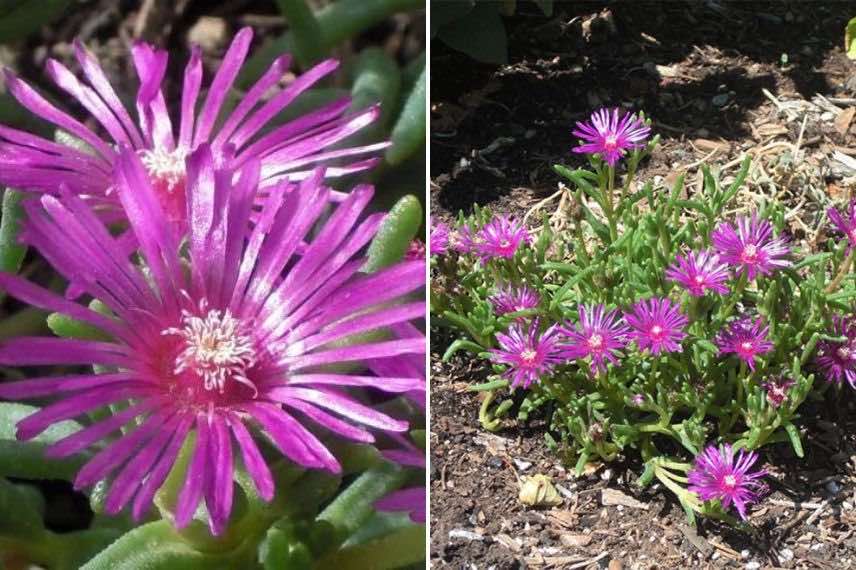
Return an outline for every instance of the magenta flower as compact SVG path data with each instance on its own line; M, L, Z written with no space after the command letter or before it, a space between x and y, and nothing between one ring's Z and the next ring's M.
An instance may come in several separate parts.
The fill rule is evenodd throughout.
M496 333L496 338L500 348L490 350L490 357L493 362L506 365L507 369L504 374L511 382L512 387L519 387L528 388L531 384L539 381L544 376L550 374L555 366L563 361L559 354L561 337L557 325L552 326L542 333L539 333L539 323L537 319L528 326L527 332L524 322L516 321L509 327L508 334Z
M89 323L110 336L109 342L34 336L0 341L0 365L101 365L109 372L39 378L0 384L0 397L11 399L49 398L54 401L18 423L18 439L30 440L53 424L115 403L128 407L47 447L49 457L65 457L91 447L100 449L75 477L78 490L109 479L104 510L115 514L130 504L133 518L142 518L173 465L184 441L193 433L195 445L175 509L175 526L185 528L203 500L212 534L222 534L232 509L234 466L239 454L261 497L269 501L276 491L270 470L251 434L251 426L264 432L283 455L305 468L341 471L336 457L307 426L313 423L338 436L362 442L373 442L373 435L363 427L400 433L409 426L363 403L352 395L370 388L401 394L424 386L424 378L348 374L326 369L328 365L425 352L424 336L354 344L346 341L358 334L424 317L424 301L406 301L406 296L424 287L424 263L402 262L374 274L361 274L365 249L384 217L378 213L358 222L373 193L369 186L358 187L322 222L330 194L319 168L299 183L279 182L258 213L252 208L258 198L259 162L253 159L239 172L215 170L212 151L204 144L187 158L188 263L182 260L162 204L139 155L129 149L118 153L115 188L145 261L145 273L130 262L122 247L80 197L64 189L26 204L28 219L24 237L61 273L87 294L101 300L113 313L107 317L14 275L0 274L0 287L21 301Z
M754 371L755 361L756 356L767 353L774 348L774 344L766 339L769 332L769 327L765 325L761 317L752 318L744 317L734 321L717 335L716 342L720 354L734 353L749 366L750 370Z
M611 166L615 165L628 149L643 148L645 139L650 135L650 128L633 114L629 113L619 116L619 108L610 109L602 108L593 113L588 122L577 122L572 134L586 142L573 149L573 152L598 155Z
M632 312L625 312L624 319L631 328L629 335L636 343L640 350L649 349L651 353L656 355L662 352L677 352L681 350L680 343L686 336L684 329L688 323L688 319L680 312L680 306L665 298L653 298L640 301L634 306Z
M168 53L141 42L133 45L131 56L141 84L136 97L138 124L133 121L95 57L79 41L74 44L74 53L82 71L83 81L56 60L48 59L47 72L56 85L90 113L91 121L100 125L106 139L50 103L27 84L6 70L6 85L12 95L31 112L85 142L91 149L91 154L0 125L0 183L19 189L59 194L61 184L98 206L119 206L111 177L121 146L138 153L166 216L173 222L184 222L186 182L185 157L202 144L208 144L218 162L236 168L254 158L261 160L261 188L271 188L285 177L295 181L311 176L314 165L374 153L386 147L386 143L347 148L338 143L376 119L379 111L375 106L352 115L346 114L351 102L347 96L268 131L271 120L299 96L339 66L335 59L321 62L283 88L277 86L290 65L290 56L279 56L257 82L246 91L232 112L224 115L222 107L248 53L253 31L246 27L236 35L210 85L204 100L198 105L203 72L202 50L194 46L184 74L178 123L173 125L161 88L167 68ZM378 159L362 159L326 170L326 177L339 176L368 168Z
M790 262L785 259L789 253L786 240L782 237L774 238L772 225L766 220L759 220L756 213L751 216L737 219L737 230L729 223L722 223L711 233L711 241L723 261L733 266L746 275L749 280L754 280L757 274L770 275L774 270L790 266Z
M759 479L767 475L766 470L749 471L759 458L755 452L739 451L735 460L733 449L728 443L718 447L712 444L696 457L693 469L688 472L689 490L695 493L704 501L719 499L723 507L727 509L733 504L742 519L746 520L746 506L757 501L766 490L766 485Z
M570 341L562 355L569 359L578 359L591 358L590 366L592 374L596 375L599 372L607 372L607 361L618 367L620 350L626 346L628 339L629 329L622 321L618 310L607 311L602 304L593 306L579 305L579 321L576 328L562 328L564 333Z
M777 408L783 404L787 398L789 389L796 383L792 380L782 376L778 376L769 379L762 384L766 392L766 397L768 402L772 407Z
M845 337L845 341L839 342L825 340L818 342L818 354L815 358L815 363L825 377L828 382L839 384L846 379L852 388L856 388L856 321L851 317L845 317L836 314L833 318L833 326L829 336Z
M497 316L524 310L537 308L540 302L540 298L537 292L525 285L518 287L508 285L499 287L494 295L490 296L489 300L493 306Z
M841 233L847 237L849 241L848 248L848 253L856 244L856 200L852 200L849 205L846 220L835 207L831 207L826 211L829 218Z
M402 512L407 512L412 522L425 523L427 505L426 488L422 486L414 486L395 491L375 502L375 508L381 511ZM387 459L403 466L425 469L426 465L425 452L416 447L404 438L396 434L391 437L400 445L398 449L382 450L382 455Z
M412 239L404 256L407 261L424 261L426 258L426 250L425 245L420 239Z
M483 226L471 240L467 247L485 262L493 258L512 258L522 242L527 244L530 240L528 232L521 222L511 219L504 214L496 217Z
M431 255L445 255L451 247L450 238L450 231L449 226L442 222L434 222L433 217L430 222L430 237L429 242Z
M461 254L477 253L482 242L478 230L474 230L471 226L465 223L457 231L456 240L450 232L449 239L449 247L454 249Z
M709 250L697 252L690 252L685 256L679 254L676 258L676 262L666 270L665 274L667 278L682 285L691 295L701 297L708 290L721 294L728 294L728 288L725 284L730 278L727 265L721 262L719 256Z

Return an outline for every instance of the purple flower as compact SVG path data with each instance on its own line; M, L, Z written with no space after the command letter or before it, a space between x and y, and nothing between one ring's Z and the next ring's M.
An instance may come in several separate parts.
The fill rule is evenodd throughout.
M720 355L730 353L734 353L749 366L750 370L754 371L755 361L756 356L769 352L774 348L774 344L766 339L769 332L769 327L765 325L761 317L752 318L744 317L734 321L718 334L716 340Z
M527 388L533 383L540 381L541 377L551 373L555 365L563 361L559 354L561 336L557 325L552 326L542 333L539 333L539 323L537 319L529 325L527 332L524 322L516 321L509 327L508 334L497 333L496 338L499 344L499 348L490 351L492 361L497 363L506 365L508 369L504 374L511 382L512 387L520 387Z
M767 401L772 407L777 408L781 406L787 398L789 389L795 384L795 382L782 376L778 376L769 379L762 384L766 392Z
M507 216L501 215L491 220L480 229L473 238L468 237L469 241L467 247L484 261L494 258L512 258L522 242L527 244L530 240L528 232L521 222L511 219Z
M420 239L412 239L404 256L407 261L424 261L426 257L426 250L425 245Z
M674 264L667 269L665 273L667 278L682 285L691 295L700 297L704 295L707 289L720 294L728 294L728 287L724 284L730 277L727 265L721 262L720 257L708 249L700 252L690 252L685 256L679 254Z
M826 211L829 218L841 233L847 237L850 243L848 245L848 253L856 244L856 200L852 200L849 205L846 219L845 220L836 208L831 207Z
M635 341L640 350L650 349L651 353L656 355L662 352L676 352L681 350L680 343L686 335L683 329L688 324L688 320L680 311L680 306L665 298L654 298L640 301L634 306L632 311L624 314L625 321L631 326L630 337Z
M737 268L747 276L751 282L758 274L769 275L776 269L790 266L790 262L784 259L789 253L786 240L782 237L774 238L772 225L766 220L759 220L756 213L751 216L737 219L737 230L729 223L721 223L711 235L711 242L718 251L723 261Z
M75 477L78 490L109 479L104 510L115 514L129 504L136 520L144 516L189 435L196 441L175 509L175 526L186 527L204 500L212 534L222 534L232 510L235 462L242 461L263 500L274 496L274 480L249 427L263 431L282 454L301 467L340 472L340 462L307 426L314 423L339 436L366 443L375 439L364 427L398 433L409 426L363 403L353 395L370 388L402 393L424 387L424 378L348 374L325 369L329 365L410 354L425 355L424 336L353 344L347 339L424 316L424 301L407 301L408 294L423 289L425 274L422 262L402 262L373 274L362 274L366 247L378 229L384 214L371 215L359 221L372 195L371 186L358 187L323 220L331 190L323 185L324 172L319 168L299 183L280 182L257 212L259 161L253 159L239 172L215 170L215 157L204 143L187 158L187 261L179 257L179 246L139 154L126 149L118 154L115 187L146 266L145 272L130 262L124 248L80 197L67 190L25 204L28 220L23 237L80 290L102 301L113 313L108 317L11 274L0 274L0 287L20 300L46 310L63 313L101 329L111 340L99 341L46 337L24 337L0 341L0 364L14 366L101 365L109 372L55 376L0 384L0 397L11 399L49 398L54 401L18 423L18 439L31 440L51 425L115 403L127 407L47 447L48 457L65 457L95 446L97 452Z
M579 305L579 321L576 328L564 328L563 331L570 341L562 355L569 359L576 359L591 358L591 372L596 375L599 371L604 373L607 369L607 360L617 367L619 363L620 350L626 346L629 329L622 321L617 310L607 311L602 304L592 306Z
M431 255L445 255L451 247L450 238L450 230L448 225L443 222L434 222L432 217L430 225L430 251Z
M137 123L132 119L94 56L77 40L73 48L84 78L78 77L56 60L48 59L47 73L60 89L87 110L106 138L50 103L27 84L6 70L6 85L12 95L29 111L83 141L92 149L89 153L0 125L0 183L19 189L59 194L61 184L98 206L119 207L111 176L121 147L128 147L138 154L165 215L173 222L184 223L186 183L185 158L202 144L208 144L218 163L237 168L252 159L261 160L260 187L270 189L286 177L295 182L311 175L315 165L370 154L385 148L386 143L347 148L338 143L375 120L380 112L375 106L354 114L346 114L352 101L347 96L267 131L273 119L300 95L338 67L335 59L321 62L283 88L277 86L290 65L290 56L279 56L257 82L246 91L232 112L224 115L223 106L249 51L253 31L246 27L237 33L210 85L204 100L200 103L203 66L201 50L195 46L184 72L178 121L173 125L161 88L168 65L168 53L140 41L133 46L131 55L140 83L136 99ZM339 176L372 167L378 159L362 159L326 170L326 177ZM335 192L334 198L341 200L344 196Z
M499 287L494 295L488 298L498 316L524 310L537 308L540 301L539 295L532 289L525 285L516 288L511 285Z
M577 122L572 134L586 142L572 150L576 153L597 154L612 167L624 155L626 150L643 147L645 139L650 135L650 129L638 118L634 114L626 113L620 117L618 107L611 110L603 108L593 112L588 122Z
M818 354L815 359L815 363L829 382L840 384L845 378L852 388L856 388L856 321L851 317L844 317L836 314L833 318L833 326L829 336L845 337L844 341L840 342L825 340L818 342Z
M756 502L766 490L766 485L758 479L767 475L766 470L748 471L756 462L759 456L754 452L739 451L736 460L731 445L725 444L719 447L712 444L696 457L693 469L688 472L689 490L695 493L704 501L719 499L726 510L733 504L742 519L746 520L746 505Z
M424 523L426 519L426 488L422 486L416 486L395 491L375 502L375 508L382 511L402 512L408 512L410 518L413 522ZM404 438L396 434L391 437L399 444L400 448L384 450L380 453L387 459L404 466L414 467L423 469L426 467L425 452L416 447Z

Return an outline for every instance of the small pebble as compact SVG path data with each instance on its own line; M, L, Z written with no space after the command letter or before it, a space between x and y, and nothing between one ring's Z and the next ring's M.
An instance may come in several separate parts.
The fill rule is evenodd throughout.
M780 561L785 562L791 561L794 557L794 554L792 550L788 548L783 548L779 553L779 557Z
M749 557L751 553L750 552L748 549L745 549L740 552L740 554L741 558L745 559Z
M826 491L832 495L835 495L839 493L842 487L834 480L829 480L825 485Z
M715 96L711 99L711 103L717 107L722 107L728 102L729 96L726 92Z
M754 561L750 561L745 565L745 569L748 570L758 570L761 566L760 562Z

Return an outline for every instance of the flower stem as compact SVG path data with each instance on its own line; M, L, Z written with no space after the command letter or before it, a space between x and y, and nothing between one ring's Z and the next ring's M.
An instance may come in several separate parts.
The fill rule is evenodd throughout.
M838 272L833 281L829 283L824 292L828 294L837 290L846 276L852 264L856 249L850 251L840 267Z

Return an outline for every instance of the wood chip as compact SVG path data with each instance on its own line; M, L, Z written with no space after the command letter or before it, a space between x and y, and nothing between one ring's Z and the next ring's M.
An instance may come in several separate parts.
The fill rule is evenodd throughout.
M856 107L848 107L837 116L834 122L834 126L839 135L844 136L849 129L850 124L856 113Z
M601 492L601 503L605 506L617 505L646 510L650 507L646 504L641 502L615 489L605 488Z
M592 536L584 534L563 534L559 536L561 544L570 548L587 546L592 540Z

